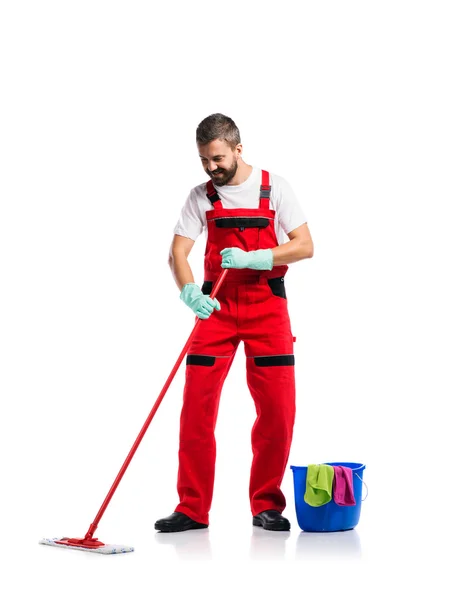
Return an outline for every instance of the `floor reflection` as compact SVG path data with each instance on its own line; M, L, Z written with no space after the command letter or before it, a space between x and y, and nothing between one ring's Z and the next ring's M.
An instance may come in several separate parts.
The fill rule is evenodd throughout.
M247 541L249 537L249 559L253 561L298 559L305 560L344 560L361 559L362 551L360 538L356 530L333 532L306 532L302 531L276 532L253 526L250 536L245 530L246 537L229 532L218 546L218 551L227 557L234 558L247 553ZM213 560L213 555L209 529L170 533L155 532L156 544L172 546L176 557L183 560ZM215 536L217 543L219 536Z
M258 527L253 527L253 529L250 544L250 551L249 555L251 560L272 560L285 559L286 547L286 542L291 534L287 531L271 531Z
M173 546L177 556L181 559L197 560L204 559L212 559L212 551L208 529L201 529L171 533L156 532L155 537L158 544Z
M296 558L307 559L323 559L327 558L340 559L360 559L362 554L360 539L356 529L347 531L329 532L307 532L301 531L297 539L296 550Z

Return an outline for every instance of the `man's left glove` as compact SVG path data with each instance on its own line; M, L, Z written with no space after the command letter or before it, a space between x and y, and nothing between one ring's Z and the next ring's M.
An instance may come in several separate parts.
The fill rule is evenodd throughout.
M222 262L221 267L224 268L245 269L246 268L260 270L272 270L273 266L273 254L271 249L265 249L247 252L235 247L223 249L220 253L222 256Z

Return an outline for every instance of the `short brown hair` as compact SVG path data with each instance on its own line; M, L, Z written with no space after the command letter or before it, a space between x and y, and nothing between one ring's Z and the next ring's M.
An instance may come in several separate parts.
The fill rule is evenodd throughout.
M207 117L199 123L196 132L196 142L200 145L204 145L216 139L219 139L226 142L233 150L236 146L236 145L241 143L240 133L238 128L232 119L220 113L216 113Z

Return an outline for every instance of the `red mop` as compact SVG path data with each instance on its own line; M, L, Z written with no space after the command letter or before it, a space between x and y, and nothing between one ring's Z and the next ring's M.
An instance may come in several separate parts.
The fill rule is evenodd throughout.
M104 513L148 428L183 359L187 352L196 331L200 323L200 319L196 317L196 323L167 380L143 426L105 499L94 520L91 524L84 538L42 538L39 543L64 548L69 548L106 554L115 554L129 552L134 550L132 546L114 545L105 544L93 536ZM224 269L221 273L213 288L210 298L214 298L222 284L229 269Z

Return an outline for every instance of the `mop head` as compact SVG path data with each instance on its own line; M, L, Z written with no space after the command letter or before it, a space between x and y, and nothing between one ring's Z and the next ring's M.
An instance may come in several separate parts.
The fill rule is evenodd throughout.
M104 554L118 554L130 552L134 551L134 548L130 546L120 545L107 545L107 544L97 547L91 548L85 547L81 545L69 545L65 543L58 543L59 541L63 542L69 538L43 538L38 542L41 544L48 545L61 548L72 548L72 549Z

